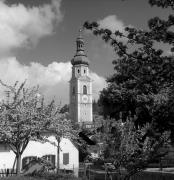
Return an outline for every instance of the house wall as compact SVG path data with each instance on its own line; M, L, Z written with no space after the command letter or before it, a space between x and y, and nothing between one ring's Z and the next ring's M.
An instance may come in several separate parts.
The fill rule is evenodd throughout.
M75 146L73 146L75 145L68 140L70 139L62 139L62 141L60 143L61 150L60 153L60 168L63 169L70 169L74 170L75 175L78 176L79 162L79 152ZM69 164L65 165L63 163L63 153L69 153Z
M0 169L8 169L6 168L12 169L13 167L14 162L15 158L15 154L10 150L11 151L1 151L0 154ZM2 146L1 144L0 146Z
M61 142L60 143L60 168L63 169L67 169L74 170L76 176L77 175L78 177L79 160L79 156L78 151L71 141L68 139L62 138ZM54 145L48 142L44 143L42 143L34 141L30 141L27 147L23 153L22 155L22 159L25 157L30 156L34 156L41 157L45 155L49 155L51 154L56 156L56 167L57 165L57 146ZM0 169L9 168L10 170L13 166L13 164L15 159L15 155L11 150L7 152L0 152ZM69 153L69 164L65 165L63 165L63 153ZM57 142L54 136L50 136L48 139L56 144L57 144Z
M50 142L42 143L34 141L30 141L27 147L23 153L22 158L28 156L34 156L41 157L47 154L51 154L56 155L57 151L57 147L49 143ZM51 142L55 142L56 144L56 141L54 137L55 136L51 136L48 138Z

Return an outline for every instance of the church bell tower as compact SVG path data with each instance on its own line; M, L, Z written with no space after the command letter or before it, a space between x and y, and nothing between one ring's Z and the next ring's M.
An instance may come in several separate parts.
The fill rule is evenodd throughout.
M79 35L76 40L76 53L74 57L71 61L72 67L72 76L70 82L70 116L73 122L73 123L78 124L81 126L83 125L92 124L93 120L92 113L92 81L90 77L89 76L89 61L86 54L85 53L84 40L82 36L82 32L80 29L79 34Z

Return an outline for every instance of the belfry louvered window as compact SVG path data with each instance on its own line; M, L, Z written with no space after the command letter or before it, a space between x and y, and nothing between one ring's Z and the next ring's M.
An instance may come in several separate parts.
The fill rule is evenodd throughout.
M87 86L85 84L83 87L83 94L87 94Z

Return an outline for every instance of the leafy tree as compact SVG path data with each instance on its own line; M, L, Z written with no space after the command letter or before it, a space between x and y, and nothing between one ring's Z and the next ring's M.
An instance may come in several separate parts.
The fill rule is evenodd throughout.
M99 102L95 100L94 99L92 103L93 111L93 115L101 115L101 108Z
M124 180L129 180L131 176L143 170L148 167L148 164L153 163L153 162L158 160L167 153L167 148L165 151L161 151L161 147L165 146L167 147L170 134L166 131L161 134L161 133L149 136L145 136L149 130L151 125L147 123L144 127L135 128L134 123L129 119L128 118L124 124L123 125L122 121L117 122L117 126L116 126L120 135L119 139L121 139L119 146L117 148L118 150L112 153L113 164L115 165L116 169L118 169L120 173L121 176L123 167L126 171L124 173ZM115 145L111 143L111 147L116 146Z
M129 127L130 136L123 131L126 138L122 138L119 151L113 150L113 156L126 157L126 160L124 166L131 175L146 167L148 163L156 157L155 153L167 142L166 133L167 135L169 130L171 133L171 140L174 135L174 125L173 121L174 117L174 111L173 107L174 102L173 98L174 86L174 58L171 56L167 56L165 52L163 52L162 47L163 44L169 44L172 53L174 50L174 30L173 32L174 19L174 15L169 15L167 20L163 20L158 17L155 17L149 20L148 24L149 30L142 30L132 27L126 27L123 33L118 31L112 32L111 30L101 28L99 24L95 22L85 22L84 27L92 31L94 35L101 36L103 40L111 45L118 57L113 62L115 73L107 79L108 86L101 92L99 101L102 106L105 118L109 116L109 117L126 123L123 128ZM149 0L150 5L165 8L174 8L174 0ZM114 146L115 141L112 135L110 141L111 147L108 149L112 149L112 142ZM161 45L161 48L157 48L157 45ZM140 146L137 153L137 145ZM119 154L123 150L123 155ZM122 160L118 161L122 164ZM129 147L125 148L120 149L122 147Z
M9 86L0 81L2 85L6 87L8 91L6 99L1 102L0 115L0 138L2 142L8 144L13 152L15 153L17 162L17 167L16 165L18 175L20 174L21 160L21 156L27 146L30 140L34 140L43 142L48 141L44 136L41 136L41 133L46 130L51 121L51 123L55 128L54 130L56 134L56 139L59 132L62 137L66 128L67 133L70 128L70 122L64 121L62 119L59 112L60 108L55 105L54 101L51 101L51 103L47 104L44 102L44 98L40 96L38 87L34 87L30 89L25 87L25 82L18 86L16 82L14 86Z
M141 125L147 122L153 122L154 126L157 126L159 130L163 131L165 127L167 129L171 128L173 114L169 104L173 102L172 100L174 76L174 58L170 56L166 56L162 49L156 47L157 44L162 43L169 44L173 52L174 36L174 32L172 28L174 24L174 16L170 14L167 20L162 20L158 17L153 18L148 21L149 30L140 30L133 27L126 27L124 32L120 32L118 31L112 32L108 29L104 29L100 28L100 25L95 22L91 23L85 21L84 27L91 30L96 36L101 36L103 40L111 45L119 58L113 61L115 72L112 76L107 79L108 87L101 92L99 103L102 104L104 115L112 118L119 119L119 113L122 112L123 120L126 120L130 111L132 117L137 116L136 121L136 126ZM149 4L173 9L173 0L169 1L157 0L150 0Z
M124 124L120 116L120 120L116 121L113 119L108 119L104 121L101 129L96 132L95 137L100 144L101 152L100 156L100 160L102 160L102 164L109 162L114 164L115 168L119 173L118 176L124 177L124 180L129 180L131 176L147 168L150 163L157 161L166 154L169 142L170 132L166 131L162 133L156 133L151 131L151 125L149 122L141 127L135 128L133 120L130 116L128 117ZM147 136L149 130L151 132L151 136ZM165 149L161 150L161 149L165 144Z

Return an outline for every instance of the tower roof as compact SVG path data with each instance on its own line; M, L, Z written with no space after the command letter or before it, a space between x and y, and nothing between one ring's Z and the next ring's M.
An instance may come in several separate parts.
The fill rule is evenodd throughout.
M87 57L86 52L85 54L84 40L82 36L82 31L84 30L80 29L79 32L79 34L76 40L76 47L77 45L76 53L74 57L71 61L72 65L76 65L81 64L89 65L89 59Z

